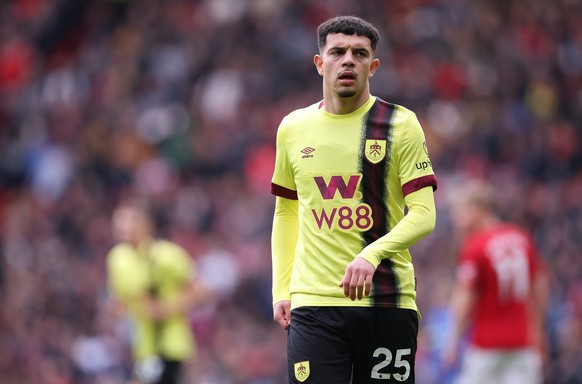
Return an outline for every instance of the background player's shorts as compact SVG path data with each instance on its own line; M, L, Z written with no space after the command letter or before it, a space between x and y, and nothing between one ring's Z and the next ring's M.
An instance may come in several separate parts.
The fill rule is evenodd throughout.
M414 383L414 365L417 346L418 317L415 311L405 309L365 307L300 307L292 311L292 319L288 334L288 366L290 383L330 384L360 384L373 382L390 383Z
M465 356L462 365L460 374L456 384L488 384L492 383L501 384L538 384L542 382L542 374L541 359L539 355L535 350L526 348L522 349L509 350L505 349L486 349L474 347L470 347Z
M161 358L157 356L152 356L150 357L135 363L133 374L135 380L140 383L147 384L178 384L180 380L182 368L182 362L178 361L172 361Z

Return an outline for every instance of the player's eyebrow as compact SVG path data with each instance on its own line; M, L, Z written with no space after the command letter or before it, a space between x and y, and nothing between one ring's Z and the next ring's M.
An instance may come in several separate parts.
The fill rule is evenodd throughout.
M327 52L331 52L335 50L340 51L345 51L351 46L345 45L335 45L337 46L332 46L328 48ZM370 55L370 50L364 47L359 47L355 46L357 47L351 47L351 50L357 53L365 53L366 55Z
M353 51L357 53L365 53L366 55L370 55L370 51L366 48L362 48L357 47L353 48Z

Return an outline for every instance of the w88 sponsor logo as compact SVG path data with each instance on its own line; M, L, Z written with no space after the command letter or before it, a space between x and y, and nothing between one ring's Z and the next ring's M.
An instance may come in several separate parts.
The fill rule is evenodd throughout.
M329 209L322 208L319 212L315 209L311 210L317 225L318 229L327 228L327 229L338 228L342 230L350 230L355 226L360 230L364 231L372 227L373 221L371 215L371 209L369 205L362 203L353 208L346 205Z
M371 207L367 204L361 203L355 206L352 204L347 204L331 208L311 209L314 218L317 226L320 230L325 228L330 229L338 228L342 230L349 230L355 227L360 230L364 231L372 227L373 223ZM353 200L361 198L361 193L357 191L359 185L361 180L361 174L350 175L347 181L342 176L336 175L330 177L329 182L320 176L313 177L324 201L335 199L338 192L341 200Z

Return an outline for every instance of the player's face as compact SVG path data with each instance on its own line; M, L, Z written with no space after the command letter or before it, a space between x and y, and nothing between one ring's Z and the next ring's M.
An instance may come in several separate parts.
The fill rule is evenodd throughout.
M139 210L128 207L120 207L114 214L112 220L113 233L115 238L119 241L132 243L133 244L138 244L145 238L151 236L151 224L149 219L141 212Z
M324 92L330 95L335 95L340 98L345 98L356 97L360 95L365 91L369 91L369 78L372 77L379 65L379 60L374 58L370 40L368 37L357 35L346 35L341 33L327 34L326 44L323 48L321 53L313 58L319 74L324 77Z
M451 211L453 224L457 230L463 233L470 233L474 231L478 226L483 213L477 204L472 203L468 201L460 201L452 207Z

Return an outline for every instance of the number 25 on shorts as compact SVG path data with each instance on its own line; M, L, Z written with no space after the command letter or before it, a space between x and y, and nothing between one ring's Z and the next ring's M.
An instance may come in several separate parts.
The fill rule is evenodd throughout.
M375 358L383 356L383 360L381 361L372 368L371 375L371 379L388 380L392 377L396 380L401 382L405 381L409 378L411 371L410 362L404 359L411 354L411 348L396 350L396 355L393 362L393 354L389 349L381 347L375 350L373 354ZM388 370L392 371L392 373L385 372ZM392 369L388 368L390 365ZM399 372L393 372L397 370Z

